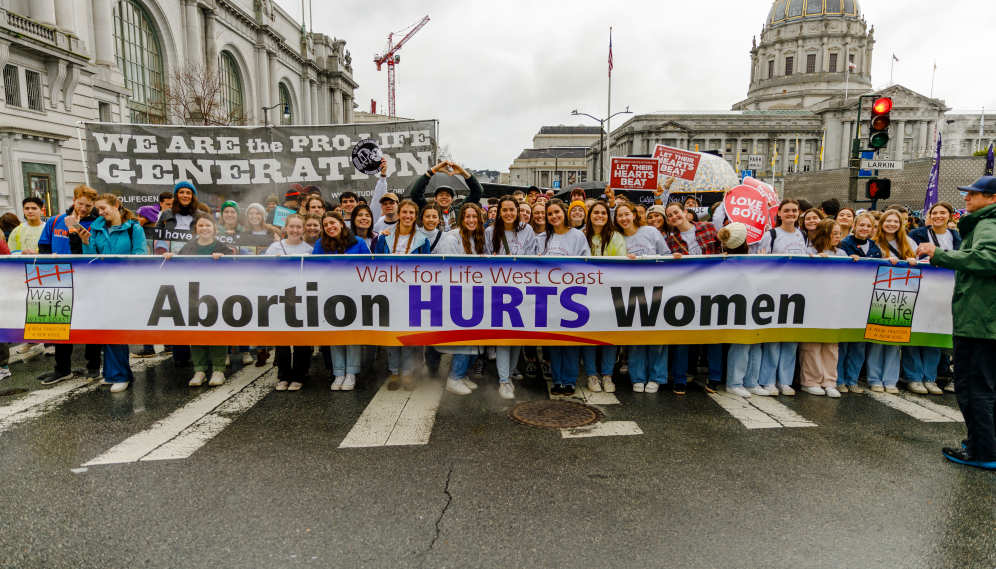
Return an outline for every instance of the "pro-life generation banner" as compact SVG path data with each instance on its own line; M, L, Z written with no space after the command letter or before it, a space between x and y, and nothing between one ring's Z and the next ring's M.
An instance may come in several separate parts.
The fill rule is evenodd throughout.
M782 341L842 342L869 341L951 347L953 272L927 266L891 266L887 262L765 256L635 260L604 258L523 258L460 256L334 256L290 257L184 257L126 256L0 257L0 341L198 345L527 345L747 343Z
M226 199L238 202L244 210L250 202L264 204L267 196L276 194L281 201L290 184L319 187L325 200L335 202L343 191L351 191L369 199L377 179L357 171L351 162L354 145L365 139L374 139L388 162L388 189L398 194L434 164L437 150L435 121L404 121L388 123L311 126L230 127L166 126L109 123L86 123L86 154L90 184L100 193L110 192L119 195L129 209L156 202L160 193L172 189L177 181L191 181L197 188L199 201L218 208Z

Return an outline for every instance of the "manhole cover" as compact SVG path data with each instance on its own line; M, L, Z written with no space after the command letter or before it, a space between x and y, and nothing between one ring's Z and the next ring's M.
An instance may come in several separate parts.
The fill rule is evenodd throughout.
M5 397L19 394L27 392L27 389L19 388L14 388L16 389L11 389L0 391L0 397Z
M595 408L583 404L565 401L532 401L515 405L507 410L507 415L512 420L531 427L555 429L583 427L601 420L603 416L602 412Z

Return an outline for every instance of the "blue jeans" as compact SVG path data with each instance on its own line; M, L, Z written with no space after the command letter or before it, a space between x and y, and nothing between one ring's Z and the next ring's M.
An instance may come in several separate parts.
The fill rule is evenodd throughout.
M466 377L467 371L471 364L477 359L477 355L465 354L454 354L452 360L451 367L448 379L451 380L459 380Z
M104 365L103 375L106 381L110 383L124 383L133 381L134 377L130 365L129 345L103 345Z
M882 385L886 387L894 387L898 384L900 364L900 346L877 344L868 344L866 361L867 367L867 377L869 385Z
M333 375L337 377L347 374L355 374L359 373L362 348L360 345L334 345L329 347L329 353L331 361L331 368Z
M564 384L576 385L579 372L580 349L576 346L550 346L549 348L551 359L551 372L553 384Z
M866 351L868 344L863 342L840 342L838 352L838 385L852 386L856 386L860 372L865 360Z
M671 369L676 384L686 384L688 377L688 363L689 345L677 345L672 347L673 353ZM722 377L722 344L711 344L703 346L706 351L709 371L708 376L708 381L720 381ZM693 369L693 377L698 370Z
M904 346L901 350L901 364L904 375L908 382L917 382L936 383L939 364L941 357L941 349L933 347L911 346Z
M411 375L414 369L415 361L416 357L422 352L422 346L387 346L388 362L388 367L392 374Z
M726 384L728 388L738 387L751 388L757 387L759 379L763 352L763 344L731 344L728 355L727 370L727 380Z
M514 369L518 362L521 347L517 346L496 346L496 365L499 377L499 383L509 383L512 369Z
M629 375L632 384L652 382L662 384L667 384L668 362L668 345L632 345L628 347L629 355Z
M791 386L794 377L797 347L798 342L775 342L763 344L763 352L758 384L765 386L772 385L777 381L777 385Z
M599 375L597 360L597 346L583 346L581 350L586 375L590 376ZM611 376L613 372L615 361L618 351L618 346L601 346L602 351L601 364L601 370L600 374L604 376Z

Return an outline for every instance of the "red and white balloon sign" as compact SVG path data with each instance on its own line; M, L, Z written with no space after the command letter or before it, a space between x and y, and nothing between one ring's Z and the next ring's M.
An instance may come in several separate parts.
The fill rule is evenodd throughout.
M728 191L724 199L724 205L727 217L730 221L743 223L747 229L747 244L755 244L762 239L768 223L768 215L767 196L757 189L747 185L742 185L735 187Z
M770 205L776 205L780 203L780 200L773 187L761 181L748 176L743 179L743 184L754 188L761 192L768 200Z

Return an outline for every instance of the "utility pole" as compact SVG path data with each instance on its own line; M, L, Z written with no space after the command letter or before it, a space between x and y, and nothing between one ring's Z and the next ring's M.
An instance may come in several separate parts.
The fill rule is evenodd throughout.
M858 97L857 115L857 119L855 136L852 142L852 149L849 167L850 170L848 199L853 202L858 200L858 176L860 168L860 142L861 114L863 99L873 95L862 95Z

